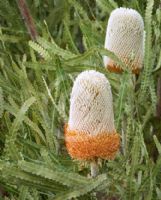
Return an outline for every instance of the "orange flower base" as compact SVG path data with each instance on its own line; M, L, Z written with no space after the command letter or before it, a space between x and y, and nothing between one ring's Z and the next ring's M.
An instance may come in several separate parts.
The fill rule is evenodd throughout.
M121 73L123 72L123 69L118 66L111 60L110 60L109 64L106 66L106 70L107 68L110 72ZM132 67L132 73L135 74L139 74L140 73L140 69L137 67L138 68L134 67L136 68Z
M68 126L65 126L65 139L66 145L68 152L72 158L80 160L91 160L97 158L110 159L114 159L115 155L117 152L120 146L120 138L119 134L115 133L103 133L95 135L91 135L86 133L69 130Z

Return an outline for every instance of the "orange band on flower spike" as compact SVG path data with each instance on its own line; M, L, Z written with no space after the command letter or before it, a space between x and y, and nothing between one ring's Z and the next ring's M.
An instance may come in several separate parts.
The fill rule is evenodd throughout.
M114 158L120 146L120 136L116 132L112 133L102 133L95 135L88 134L86 133L69 130L68 126L66 124L65 129L65 139L66 145L68 152L72 158L82 160L91 160L95 158L111 159L115 159Z
M106 64L106 69L107 69L111 72L118 73L122 73L123 71L123 69L115 64L111 59L107 65ZM132 73L135 74L139 74L140 73L140 69L136 67L132 67Z

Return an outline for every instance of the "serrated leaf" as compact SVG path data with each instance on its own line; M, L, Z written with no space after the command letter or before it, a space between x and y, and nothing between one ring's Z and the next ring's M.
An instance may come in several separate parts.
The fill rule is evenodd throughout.
M23 161L19 161L19 167L23 170L30 173L38 176L43 177L46 179L52 180L62 184L63 185L70 187L74 187L85 184L90 183L90 180L86 178L75 173L71 173L56 171L55 169L55 171L44 166L43 165L41 166L37 164L33 163L31 163Z
M63 193L63 191L60 195L56 195L55 200L66 200L79 197L84 195L90 192L96 188L104 182L107 178L105 174L101 174L103 175L100 175L90 183L87 185L83 185L77 188L76 187L76 191L73 187L73 189L68 191L68 192Z

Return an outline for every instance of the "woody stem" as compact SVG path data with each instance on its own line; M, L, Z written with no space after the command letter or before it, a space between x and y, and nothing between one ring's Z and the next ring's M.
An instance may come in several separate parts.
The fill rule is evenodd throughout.
M92 160L94 161L91 161L90 165L91 171L91 175L93 178L97 176L99 172L99 168L98 164L96 160Z
M19 9L21 13L22 18L23 18L26 25L28 31L32 40L36 40L36 39L38 35L35 24L34 23L33 19L28 6L26 2L26 0L17 0L17 2Z

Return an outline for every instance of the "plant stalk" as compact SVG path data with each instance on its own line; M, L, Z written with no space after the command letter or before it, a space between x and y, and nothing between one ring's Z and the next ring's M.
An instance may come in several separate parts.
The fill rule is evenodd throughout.
M99 168L98 164L96 160L92 160L94 161L91 161L90 165L91 171L91 177L93 177L93 178L97 176L99 173Z
M32 40L36 40L36 39L38 35L33 19L29 9L25 0L17 0L17 3L23 19L24 19L25 23L26 26L30 36Z

